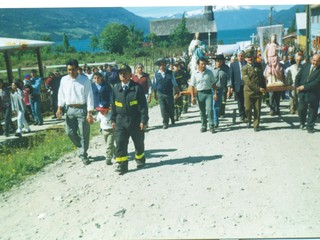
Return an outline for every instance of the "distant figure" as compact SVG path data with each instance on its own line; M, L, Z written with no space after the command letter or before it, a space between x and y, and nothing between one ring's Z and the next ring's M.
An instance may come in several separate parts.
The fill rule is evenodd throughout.
M3 129L0 121L0 135L2 135L4 133L6 137L8 137L10 132L10 126L13 131L17 130L16 129L11 118L12 117L12 113L10 93L9 89L5 84L3 80L4 79L0 79L0 112L2 112L4 119L5 123L4 124L4 131Z
M32 131L31 130L24 116L26 110L26 106L23 100L24 95L22 91L19 87L19 82L14 82L12 84L10 96L11 100L12 110L13 113L16 113L17 117L17 128L15 136L20 137L22 136L22 130L24 126L25 128L28 133Z
M108 79L109 85L110 83L113 88L116 83L120 83L119 76L117 69L111 64L109 64L106 70L106 75Z
M134 74L132 74L132 80L137 83L141 85L147 101L147 103L150 103L151 101L151 96L152 90L151 81L148 73L144 72L144 67L142 63L138 63L136 66L136 69Z
M30 101L32 112L33 117L35 122L34 125L43 125L43 119L41 113L41 96L40 98L42 79L38 76L37 75L37 70L33 69L31 71L31 78L30 82L32 87L32 94L30 98Z
M283 76L280 65L278 52L280 51L280 46L277 42L276 39L277 35L273 34L270 41L266 46L266 48L264 54L264 59L267 65L264 72L264 75L267 81L267 86L274 85L279 85L279 86L283 85Z

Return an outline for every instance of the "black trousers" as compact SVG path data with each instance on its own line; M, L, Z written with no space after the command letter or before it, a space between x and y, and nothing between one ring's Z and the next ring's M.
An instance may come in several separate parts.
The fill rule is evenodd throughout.
M313 129L315 125L315 123L317 119L317 115L319 104L319 100L313 101L306 101L303 96L299 98L298 114L299 112L300 124L304 125L306 121L307 120L307 125L307 129ZM307 114L308 116L308 120L307 118Z
M174 99L172 94L165 94L158 92L158 99L160 107L161 113L163 120L163 124L168 125L169 121L170 118L173 123L174 121Z
M244 95L243 86L241 86L239 91L237 92L235 92L236 97L237 101L239 115L241 118L245 118L246 117L245 114L244 99Z
M135 149L135 159L139 160L144 159L144 144L145 132L142 130L140 130L140 123L136 123L128 125L127 123L122 124L117 122L115 131L116 153L116 161L119 162L123 162L128 161L128 148L129 138L131 137L133 141ZM123 122L126 119L122 119Z
M280 99L282 95L282 92L269 92L270 100L270 110L276 112L274 113L279 114L280 112Z

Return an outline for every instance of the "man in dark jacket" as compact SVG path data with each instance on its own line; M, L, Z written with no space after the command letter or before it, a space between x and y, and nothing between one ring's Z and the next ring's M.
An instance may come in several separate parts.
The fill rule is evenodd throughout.
M119 67L119 75L121 83L116 84L113 89L112 106L112 114L111 118L112 126L115 130L116 152L116 158L117 166L116 171L122 174L126 173L128 170L128 148L129 138L131 137L134 143L135 149L135 158L138 168L142 168L145 164L144 139L145 135L144 130L148 122L148 108L146 99L142 87L138 84L131 80L132 74L131 69L128 65L124 64Z
M237 55L237 61L231 63L230 66L230 76L232 85L231 92L235 92L236 97L238 105L238 110L239 116L241 120L245 120L245 116L244 97L244 89L243 91L244 86L244 82L242 76L241 70L242 68L246 63L243 56L244 52L240 51Z
M307 112L308 114L307 127L308 133L314 133L314 126L317 119L317 113L319 104L320 96L320 54L315 54L312 58L312 63L307 63L302 65L301 69L297 75L295 85L297 88L299 99L299 105L298 109L300 121L300 128L305 130L306 124L305 126L307 116Z
M175 79L174 74L171 70L166 69L166 65L169 61L165 58L159 58L155 63L155 65L158 65L159 69L155 72L154 77L153 83L154 95L155 99L159 101L160 108L163 121L163 130L168 128L169 119L171 119L171 123L173 124L175 123L174 114L174 104L173 89L175 89L176 97L179 96L180 92L178 85Z

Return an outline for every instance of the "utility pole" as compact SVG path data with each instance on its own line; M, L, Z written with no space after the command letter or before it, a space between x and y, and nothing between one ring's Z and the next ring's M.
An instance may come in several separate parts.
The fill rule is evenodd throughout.
M269 19L269 24L271 27L272 23L272 12L274 7L272 6L270 6Z
M310 41L311 43L310 38L310 5L308 5L310 4L306 5L306 58L305 60L308 64L310 61Z

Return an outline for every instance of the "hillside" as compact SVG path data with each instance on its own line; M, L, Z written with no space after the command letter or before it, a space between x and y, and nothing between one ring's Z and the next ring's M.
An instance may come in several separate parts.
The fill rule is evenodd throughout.
M127 25L134 24L137 29L143 30L145 34L149 34L149 21L157 18L144 18L136 15L121 7L108 7L106 8L52 8L30 9L0 9L0 36L5 37L18 38L39 39L43 36L50 36L53 41L61 41L64 33L67 34L70 40L79 39L86 39L95 34L99 34L107 24L115 22ZM265 10L252 8L240 8L229 8L216 10L214 14L216 21L218 30L243 29L256 27L269 24L269 10ZM305 10L303 5L297 5L287 10L278 11L274 11L273 16L273 24L284 24L285 27L290 27L294 18L296 12ZM157 19L181 18L183 13L173 14ZM186 17L196 17L202 15L201 10L200 12L186 13Z
M305 7L305 5L296 5L291 8L287 10L283 10L278 12L275 12L273 15L273 23L274 25L279 24L283 24L285 28L287 28L291 27L292 23L292 22L295 18L295 17L296 12L303 12ZM268 25L270 24L269 17L267 17L267 18L260 22L259 21L259 25Z
M100 33L108 23L116 22L127 25L134 24L136 28L142 30L147 34L149 31L149 23L146 19L133 14L123 8L117 7L113 8L109 7L107 8L52 8L30 9L0 9L0 36L3 37L18 38L37 39L41 39L41 36L50 35L53 40L61 40L64 32L68 35L70 39L88 39L91 35Z

